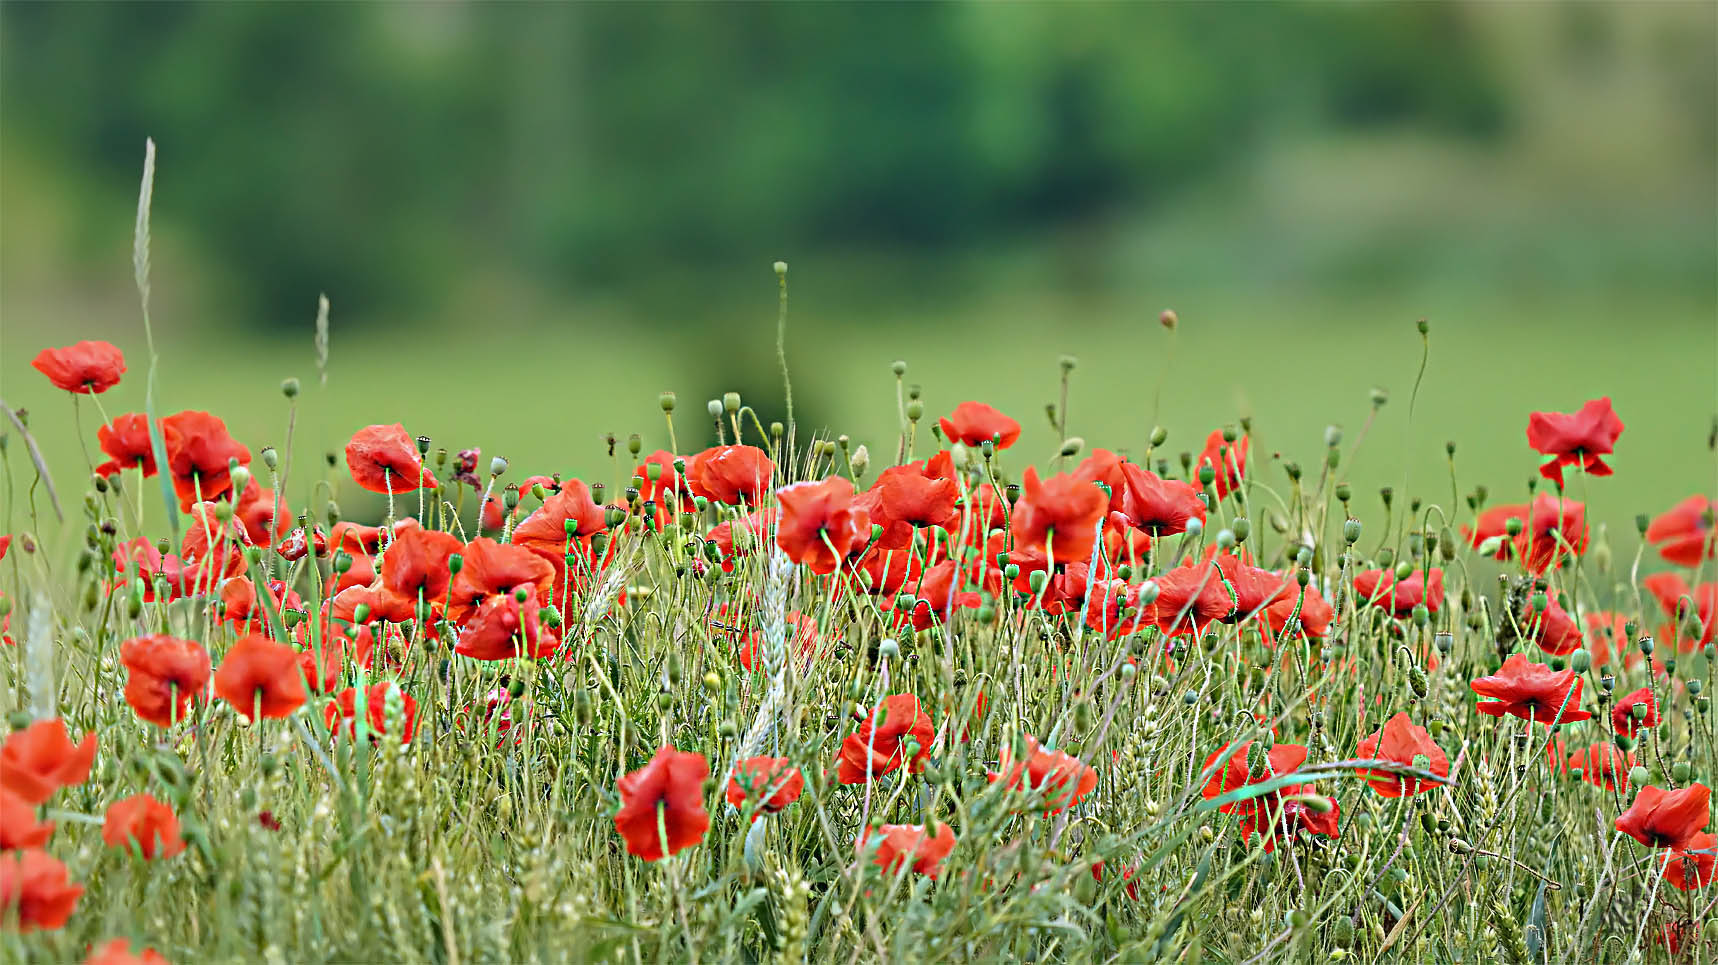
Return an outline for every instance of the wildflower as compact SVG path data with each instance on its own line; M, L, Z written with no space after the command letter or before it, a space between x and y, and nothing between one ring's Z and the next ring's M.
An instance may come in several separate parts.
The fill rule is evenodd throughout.
M803 791L805 781L798 769L789 765L788 758L761 756L747 759L739 762L726 787L725 798L736 809L743 809L748 800L755 802L754 820L763 815L777 813L797 800Z
M886 519L918 527L946 527L959 517L956 507L957 485L953 478L927 475L917 467L909 465L888 469L881 474L874 488L879 491L883 515Z
M1470 685L1474 692L1491 701L1477 704L1476 711L1493 716L1509 715L1546 724L1571 723L1590 718L1592 714L1578 709L1583 680L1572 668L1557 672L1544 664L1532 663L1524 654L1514 654L1507 659L1497 673L1474 680Z
M1034 467L1028 467L1024 476L1024 491L1012 514L1011 530L1018 545L1047 552L1055 557L1052 562L1088 561L1097 537L1097 527L1104 515L1107 501L1101 489L1070 474L1060 474L1041 481Z
M1629 645L1626 629L1627 618L1621 614L1605 611L1587 612L1583 617L1587 645L1593 668L1604 668Z
M82 886L71 883L65 866L43 850L33 848L0 855L0 921L17 921L20 932L27 933L37 930L57 930L65 925L84 890Z
M60 788L82 784L88 777L97 748L97 738L93 732L86 734L80 742L73 744L62 719L53 718L37 721L9 735L0 749L0 787L31 804L41 804Z
M593 499L588 486L581 480L569 479L534 512L515 527L512 537L513 543L556 558L564 556L571 540L587 538L606 529L605 512Z
M1191 484L1175 480L1167 480L1133 463L1123 463L1120 468L1125 484L1125 490L1122 511L1134 527L1162 536L1184 533L1191 522L1196 521L1203 525L1208 511Z
M235 506L235 517L251 543L261 546L269 546L287 535L292 523L291 512L285 501L273 490L260 487L253 478L239 497Z
M366 719L372 741L389 732L387 706L391 694L397 694L402 708L400 742L409 744L414 734L418 702L392 681L382 681L369 686L366 691ZM332 733L355 739L357 689L348 686L327 704L324 711L325 724Z
M1284 743L1271 745L1263 757L1263 769L1254 772L1251 752L1255 742L1250 741L1237 745L1218 770L1209 775L1201 795L1208 800L1251 785L1265 783L1276 777L1292 773L1304 763L1308 755L1307 748L1301 745ZM1217 809L1223 813L1248 814L1267 803L1255 797L1225 803ZM1202 771L1209 771L1230 748L1231 744L1225 744L1205 759Z
M1334 840L1339 838L1340 807L1332 800L1328 809L1321 811L1308 804L1306 797L1317 793L1313 784L1287 786L1269 800L1245 815L1242 820L1241 829L1243 840L1249 839L1255 834L1262 836L1266 852L1274 852L1279 838L1292 839L1300 835L1323 836Z
M133 955L131 942L123 938L113 938L98 949L93 949L83 965L168 965L167 960L156 950L146 947L139 953Z
M712 823L702 801L703 784L709 773L708 760L701 754L677 751L672 745L659 748L647 765L620 778L616 784L623 804L614 819L616 829L625 841L627 852L648 861L655 861L700 843Z
M1580 769L1583 779L1608 791L1627 786L1629 772L1635 764L1633 753L1626 753L1607 742L1596 742L1587 747L1578 749L1569 755L1562 768L1565 772Z
M1443 569L1434 567L1427 570L1415 569L1406 579L1398 580L1391 570L1369 570L1356 573L1353 578L1354 591L1361 601L1387 610L1400 619L1410 616L1416 606L1424 604L1430 613L1437 614L1444 599Z
M1092 483L1101 483L1110 493L1107 512L1120 512L1124 509L1126 497L1126 481L1122 467L1125 463L1119 455L1107 449L1096 448L1074 468L1073 474L1076 478Z
M1644 578L1642 583L1672 619L1685 620L1690 616L1699 624L1695 633L1685 633L1678 627L1673 627L1660 635L1679 640L1679 652L1688 652L1699 646L1713 642L1718 625L1718 582L1710 581L1692 587L1679 573L1656 573ZM1685 611L1685 596L1692 604L1692 612Z
M957 589L956 584L963 576L955 560L945 560L923 571L923 578L906 587L918 591L909 617L915 629L924 630L941 622L952 609L978 609L982 604L982 595L976 591ZM993 587L1000 589L1000 575L992 569L990 579Z
M488 538L478 538L467 543L461 551L462 565L459 573L450 580L448 615L454 622L463 624L487 598L497 595L509 595L518 588L530 588L539 599L546 599L551 592L554 575L553 567L540 556L523 547L500 543Z
M989 780L993 783L1001 782L1011 788L1045 796L1045 805L1050 814L1060 813L1075 805L1095 789L1098 779L1096 771L1075 757L1064 752L1043 749L1035 738L1028 735L1024 739L1027 753L1023 760L1015 760L1012 747L1005 746L1001 754L998 771L989 772Z
M732 505L740 504L757 505L770 490L775 467L763 449L747 445L729 445L712 447L694 455L687 461L685 474L687 486L693 494L716 502Z
M1684 846L1674 849L1665 864L1662 873L1665 880L1680 890L1693 890L1710 886L1718 875L1718 836L1709 833L1701 833L1693 836Z
M1214 473L1213 483L1218 499L1223 499L1231 492L1239 488L1244 478L1249 446L1249 437L1243 437L1234 442L1225 441L1223 430L1214 430L1207 438L1205 445L1194 464L1194 472L1198 472L1201 467L1210 466Z
M422 458L413 441L400 423L389 425L371 425L356 431L345 447L346 462L352 478L363 489L380 494L397 494L437 485L435 479L422 465Z
M923 711L917 698L909 693L886 696L875 710L861 723L857 731L844 739L837 758L839 783L858 784L891 773L906 763L913 774L923 769L934 737L934 724L930 716ZM907 747L916 744L909 759Z
M399 622L415 619L419 602L428 605L432 614L441 612L447 604L452 575L449 565L451 557L462 550L463 544L451 533L415 527L399 533L388 547L381 568L381 583L383 591L372 608L372 614L381 619Z
M179 821L169 806L146 793L140 793L117 801L107 808L102 833L103 840L111 847L130 848L135 846L144 859L171 858L185 850L185 844L180 835Z
M972 401L959 403L950 415L939 420L940 427L946 439L952 442L958 441L970 447L975 447L992 440L997 450L1007 449L1017 441L1021 431L1020 424L988 404Z
M1124 884L1124 890L1130 900L1139 900L1138 883L1133 880L1137 871L1137 867L1124 867L1121 872L1120 877ZM1100 860L1092 863L1091 872L1095 881L1102 882L1106 873L1107 862Z
M216 499L231 490L230 461L235 460L242 466L251 462L251 451L230 437L223 421L205 411L184 411L164 418L161 423L169 470L182 510L189 511L196 501Z
M892 873L910 861L913 872L935 879L939 875L941 862L951 853L956 841L953 831L946 823L936 822L934 828L908 825L883 825L874 833L861 835L858 844L861 851L873 845L876 849L875 864L887 873Z
M1662 557L1667 561L1680 566L1697 567L1702 559L1711 559L1718 555L1718 540L1714 540L1714 516L1718 511L1718 504L1704 495L1697 494L1682 501L1674 507L1652 520L1645 534L1646 541L1655 545Z
M0 851L11 851L20 849L41 847L47 843L55 827L54 822L38 822L35 805L8 789L0 787Z
M126 413L97 428L98 447L110 459L95 467L95 472L104 476L112 476L125 469L140 467L145 478L156 475L157 469L147 416L142 413Z
M42 373L57 387L65 391L84 394L100 394L117 385L126 369L123 353L109 342L84 340L69 346L43 349L32 362L32 366Z
M820 574L832 573L852 549L864 546L869 535L868 520L852 511L853 489L850 482L837 475L818 482L800 482L776 491L780 512L776 543L790 559Z
M1414 724L1406 712L1395 714L1379 731L1361 740L1355 753L1359 758L1388 761L1430 772L1437 778L1448 777L1450 767L1447 755L1431 738L1427 730ZM1444 781L1382 770L1360 768L1356 773L1365 778L1378 795L1391 798L1416 795L1433 790Z
M1525 600L1519 618L1522 627L1527 629L1527 637L1535 642L1544 653L1556 656L1566 656L1581 648L1585 641L1571 616L1560 604L1554 595L1547 594L1547 608L1542 612L1534 611L1532 599Z
M1236 611L1235 599L1218 566L1188 561L1151 581L1159 595L1141 612L1141 621L1155 625L1169 635L1197 634L1210 623L1229 619ZM1133 591L1136 597L1141 591L1137 588Z
M208 652L197 642L165 635L153 635L127 639L120 646L120 660L129 673L124 692L125 698L141 719L164 728L186 719L191 701L204 692L211 676L211 662Z
M228 702L245 717L285 718L308 699L300 673L299 655L293 648L262 635L253 633L242 637L228 650L213 677L215 694Z
M1650 847L1686 848L1710 821L1709 809L1710 789L1704 784L1696 783L1688 787L1667 791L1655 786L1647 786L1640 789L1630 807L1614 820L1615 829Z
M522 601L516 592L503 592L484 597L481 604L465 615L454 653L475 659L490 661L507 660L523 655L536 659L550 656L560 647L560 641L553 631L543 626L540 615L542 606L535 586L524 586Z
M1656 699L1650 687L1642 687L1618 699L1611 713L1612 725L1617 732L1631 737L1636 735L1640 729L1649 728L1658 724L1660 720ZM1636 706L1642 708L1637 719L1635 710Z
M1625 426L1614 412L1609 397L1586 402L1576 413L1531 412L1527 432L1528 445L1542 454L1553 457L1541 466L1540 474L1562 487L1564 483L1563 471L1566 466L1581 466L1587 474L1601 476L1612 475L1612 469L1601 457L1614 452L1614 445Z
M119 576L127 578L134 576L142 580L145 601L157 600L158 583L166 583L167 600L175 599L185 591L185 565L177 554L164 554L146 538L141 536L118 544L113 551L115 570Z

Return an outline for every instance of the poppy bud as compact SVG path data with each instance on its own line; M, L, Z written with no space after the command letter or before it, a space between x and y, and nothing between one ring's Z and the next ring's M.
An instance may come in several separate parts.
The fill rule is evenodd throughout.
M1215 479L1215 471L1209 462L1201 464L1198 470L1198 479L1201 485L1207 487L1211 485Z
M723 410L730 414L737 413L741 407L742 403L740 394L738 392L730 391L724 393L721 402Z
M1394 576L1397 581L1402 581L1407 579L1415 571L1411 561L1403 560L1394 567Z
M222 523L228 522L233 518L234 510L233 506L230 502L222 501L215 504L215 517Z
M448 557L447 564L450 575L459 575L463 566L463 559L460 553L453 553Z
M1353 518L1349 518L1344 522L1343 529L1344 540L1351 545L1358 541L1361 535L1362 527L1361 521Z
M1084 441L1082 437L1072 436L1063 441L1060 451L1060 455L1064 457L1071 457L1077 455L1084 447Z
M1270 767L1268 753L1268 749L1262 740L1253 742L1249 747L1247 753L1247 765L1250 773L1267 773Z
M1643 766L1637 765L1629 770L1629 783L1635 787L1646 787L1650 782L1650 772Z
M1236 543L1241 543L1245 541L1250 533L1250 522L1245 518L1237 518L1232 521L1230 528L1232 532Z
M1233 550L1237 543L1236 533L1232 530L1228 528L1221 529L1216 537L1217 546L1225 551Z
M1033 593L1038 593L1042 591L1048 580L1048 573L1043 570L1035 570L1029 576L1028 581Z
M924 409L924 403L920 400L913 400L908 403L906 407L906 414L909 421L917 423L922 417Z
M1692 769L1690 764L1685 761L1678 761L1673 764L1671 770L1671 777L1674 782L1678 784L1687 784L1692 774Z
M898 657L900 652L898 643L893 639L884 639L879 643L878 648L879 656L885 659Z
M281 382L281 390L287 399L295 399L298 395L300 391L300 382L297 378L289 377Z
M723 408L722 401L718 399L712 399L707 402L707 411L710 416L715 419L720 419L723 414Z
M507 459L503 457L497 456L491 459L489 470L489 474L493 477L498 477L507 471L509 464Z

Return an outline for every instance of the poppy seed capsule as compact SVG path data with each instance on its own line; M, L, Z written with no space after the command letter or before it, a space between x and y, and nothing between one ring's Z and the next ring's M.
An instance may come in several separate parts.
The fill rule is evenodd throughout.
M497 456L491 459L489 470L489 474L493 477L498 477L506 472L509 465L508 461L503 457Z
M289 377L281 382L281 390L287 399L293 399L297 397L300 391L300 381L296 378Z
M715 419L720 419L723 414L723 408L722 401L718 399L712 399L707 402L707 412L709 416Z
M906 409L907 418L912 422L917 422L923 417L924 405L921 400L913 400L907 404Z
M1232 521L1230 528L1237 543L1241 543L1245 541L1250 533L1250 522L1245 518L1237 518Z
M722 408L728 413L732 414L737 413L740 409L742 404L739 392L730 391L724 393L721 402Z

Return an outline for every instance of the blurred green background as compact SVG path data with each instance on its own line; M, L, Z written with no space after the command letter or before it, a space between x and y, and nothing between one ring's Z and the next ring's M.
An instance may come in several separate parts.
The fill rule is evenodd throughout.
M128 351L131 377L104 399L111 411L141 409L146 355L131 278L131 231L145 136L158 141L153 263L162 410L210 408L254 449L284 438L283 376L305 380L300 436L306 453L339 447L355 427L396 420L452 449L477 445L525 470L606 474L605 431L665 443L656 393L678 391L682 449L708 441L702 402L736 388L769 419L782 413L774 350L775 259L791 263L789 346L799 420L892 451L896 425L891 360L905 359L933 417L969 397L995 402L1028 426L1021 452L1047 460L1055 443L1042 408L1057 395L1058 355L1076 355L1070 429L1095 444L1138 451L1154 422L1168 426L1172 455L1241 415L1253 417L1259 453L1316 462L1327 423L1358 433L1374 385L1391 391L1351 478L1448 501L1444 440L1457 441L1462 491L1483 480L1498 500L1520 498L1537 462L1523 439L1527 414L1610 394L1625 422L1615 479L1595 482L1590 499L1615 530L1715 481L1707 440L1718 399L1718 5L1634 4L661 4L17 4L0 5L0 397L28 409L55 466L75 491L81 464L68 401L28 367L40 347L96 336ZM319 292L333 303L329 379L318 386L311 325ZM1410 421L1420 316L1432 322L1432 360ZM1173 350L1157 313L1172 306L1182 319Z

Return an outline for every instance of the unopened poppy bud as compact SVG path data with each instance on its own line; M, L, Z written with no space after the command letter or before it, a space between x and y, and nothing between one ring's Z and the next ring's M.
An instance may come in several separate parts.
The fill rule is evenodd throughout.
M1394 574L1396 581L1402 581L1408 579L1415 569L1409 560L1403 560L1396 564L1394 568Z
M1523 527L1523 521L1517 517L1510 517L1505 522L1505 531L1508 536L1512 538L1519 535L1522 531Z
M1236 543L1241 543L1245 541L1250 533L1250 522L1245 518L1237 518L1232 521L1230 528L1232 532Z
M1384 388L1376 387L1370 391L1370 401L1374 408L1380 408L1388 402L1388 393Z
M898 657L900 653L898 642L893 639L884 639L879 643L878 648L879 656L885 659L890 659Z
M1477 550L1480 555L1485 556L1494 556L1502 547L1504 542L1502 537L1494 535L1485 539L1478 545Z
M1674 782L1678 784L1687 784L1692 774L1692 769L1690 764L1685 761L1678 761L1673 764L1671 768L1671 777Z
M1250 773L1267 773L1270 768L1268 750L1263 741L1255 741L1249 747L1247 753L1247 765Z
M215 503L215 517L222 523L230 522L233 517L234 509L231 503L223 501Z
M1072 436L1063 441L1060 451L1060 455L1064 457L1071 457L1076 455L1083 449L1085 444L1082 437Z
M371 612L370 604L366 603L360 603L355 606L353 616L355 622L361 624L367 622Z
M1031 572L1028 578L1028 583L1033 593L1038 593L1043 590L1048 581L1048 572L1044 570L1036 570Z
M300 389L300 381L296 378L290 377L282 381L281 386L281 390L287 399L294 399L299 395Z
M1647 786L1650 782L1650 773L1645 766L1637 765L1629 770L1629 783L1637 788Z
M724 393L721 401L723 409L730 414L737 413L741 407L742 403L740 394L738 392L730 391Z
M1302 568L1297 570L1295 578L1297 585L1304 587L1310 584L1311 574L1308 569Z
M457 575L461 572L463 565L463 559L461 554L457 553L453 553L448 557L447 564L450 575Z
M1159 318L1160 325L1166 329L1173 331L1176 327L1178 323L1178 315L1173 309L1165 309L1160 313Z
M920 400L913 400L908 403L906 407L906 415L910 422L917 422L922 418L924 409L924 403Z
M1221 529L1216 537L1217 544L1221 549L1226 551L1231 550L1236 546L1237 540L1235 532L1228 528Z
M1343 533L1345 541L1351 545L1358 541L1361 535L1362 529L1362 524L1360 520L1352 518L1348 518L1343 525Z
M1198 470L1198 479L1201 485L1208 487L1215 481L1215 471L1209 462L1201 464Z
M1003 575L1008 581L1012 582L1018 578L1020 568L1018 564L1010 563L1003 566Z
M508 683L507 690L511 698L518 698L524 694L526 687L525 681L521 679L515 678Z

